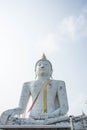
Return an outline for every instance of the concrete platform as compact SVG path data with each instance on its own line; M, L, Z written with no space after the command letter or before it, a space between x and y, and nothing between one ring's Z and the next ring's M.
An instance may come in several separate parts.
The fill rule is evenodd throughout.
M15 125L17 126L13 125L5 125L3 126L4 125L0 126L0 130L32 130L30 129L35 130L39 130L37 129L42 130L71 130L69 125L67 128L67 126L63 126L49 125Z

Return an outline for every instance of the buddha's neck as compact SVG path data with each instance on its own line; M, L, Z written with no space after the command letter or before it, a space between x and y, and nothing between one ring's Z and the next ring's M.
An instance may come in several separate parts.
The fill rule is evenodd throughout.
M45 80L50 79L50 76L37 76L36 80Z

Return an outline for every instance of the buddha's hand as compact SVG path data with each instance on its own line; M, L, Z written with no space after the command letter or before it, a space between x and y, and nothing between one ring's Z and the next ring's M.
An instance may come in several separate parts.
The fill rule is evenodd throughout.
M28 117L39 120L44 120L48 118L48 114L46 113L40 113L42 114L35 115L31 115Z
M44 113L40 115L40 119L46 120L44 119L54 118L56 115L53 113L47 114L49 113Z
M49 118L49 114L48 113L44 113L40 115L40 119L43 119L44 120Z
M22 110L19 108L15 108L17 109L11 109L7 110L1 114L0 120L1 124L7 124L8 120L11 120L12 117L16 117L14 116L22 113Z
M61 111L62 110L58 109L48 115L48 118L52 118L59 117L61 115Z

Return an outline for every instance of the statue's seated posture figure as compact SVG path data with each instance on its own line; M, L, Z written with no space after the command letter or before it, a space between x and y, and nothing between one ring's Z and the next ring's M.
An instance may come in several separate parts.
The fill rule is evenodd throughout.
M46 59L45 55L43 55L42 59L38 60L35 66L35 71L36 79L33 81L28 82L24 83L21 96L20 98L19 107L14 109L5 111L2 115L1 117L4 124L9 118L16 116L14 115L23 114L25 112L30 96L32 97L32 103L33 101L31 108L29 109L30 113L29 118L28 118L30 122L34 121L34 119L36 123L37 119L39 122L46 119L50 119L53 124L54 119L58 117L66 115L68 110L68 104L67 100L66 89L64 81L58 80L54 80L50 77L52 77L53 68L52 70L52 65L50 61Z

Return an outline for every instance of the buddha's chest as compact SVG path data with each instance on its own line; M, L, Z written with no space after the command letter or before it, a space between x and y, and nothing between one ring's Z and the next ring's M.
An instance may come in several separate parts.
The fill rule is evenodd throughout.
M31 95L34 96L36 96L39 92L42 96L45 91L48 95L52 95L52 94L56 95L57 91L57 89L56 85L52 82L48 83L49 84L44 84L44 82L36 82L32 84L30 88L32 89L30 89L31 91Z

